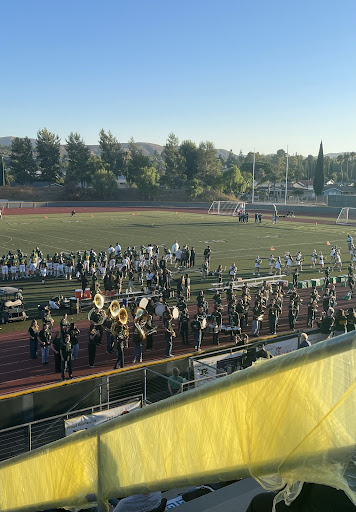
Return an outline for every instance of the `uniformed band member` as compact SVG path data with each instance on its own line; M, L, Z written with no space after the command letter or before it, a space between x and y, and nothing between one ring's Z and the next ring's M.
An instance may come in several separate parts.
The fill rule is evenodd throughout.
M173 317L170 310L168 306L167 305L164 313L163 316L163 322L165 330L166 344L166 354L165 352L166 357L173 357L172 353L173 343L173 337L175 337L175 335L172 324Z
M61 378L63 382L65 379L65 372L68 371L69 378L72 379L72 346L70 340L70 335L66 333L64 340L64 341L61 345L60 351L61 363Z
M219 332L221 331L222 323L222 315L217 304L214 307L214 311L212 314L212 319L214 328L213 337L213 344L215 345L219 345Z

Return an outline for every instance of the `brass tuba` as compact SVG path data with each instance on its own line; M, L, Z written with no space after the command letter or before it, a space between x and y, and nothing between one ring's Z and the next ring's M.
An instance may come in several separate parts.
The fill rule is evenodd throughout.
M110 331L116 337L125 339L128 335L128 328L127 324L128 320L128 314L125 308L120 306L119 302L115 299L110 305L109 309L112 317L113 318Z
M118 317L120 321L123 325L126 325L128 321L128 315L127 311L123 306L119 311Z
M140 336L142 341L144 341L146 337L146 333L144 329L144 325L146 324L149 314L146 310L139 307L137 307L134 312L135 316L134 321L135 328L136 328Z
M94 297L93 301L94 305L97 309L103 309L105 304L105 300L104 296L99 293L97 293Z
M121 309L120 306L119 302L116 300L114 300L110 303L109 310L112 318L116 318L119 314Z
M107 318L107 315L103 309L105 303L105 299L101 294L97 293L94 297L93 302L94 307L89 311L88 316L88 320L95 324L96 325L102 325Z

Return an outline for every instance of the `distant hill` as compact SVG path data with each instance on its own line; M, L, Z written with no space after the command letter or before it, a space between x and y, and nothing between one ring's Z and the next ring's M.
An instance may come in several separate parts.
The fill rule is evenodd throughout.
M156 151L160 155L165 147L157 144L142 142L137 142L137 144L142 151L145 156L153 156ZM12 140L16 137L12 136L6 137L0 137L0 146L10 146ZM222 157L225 161L229 155L229 151L224 149L217 149L217 155ZM98 155L100 154L100 145L87 145L93 154ZM61 153L66 155L65 145L61 145ZM121 143L124 150L128 150L128 143ZM30 138L34 148L36 143L36 139Z

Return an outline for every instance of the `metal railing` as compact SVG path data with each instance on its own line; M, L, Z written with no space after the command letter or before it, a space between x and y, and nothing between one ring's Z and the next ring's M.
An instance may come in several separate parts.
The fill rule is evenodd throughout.
M38 420L0 430L0 461L4 460L40 447L62 438L66 436L65 421L75 417L94 414L101 411L111 409L120 405L139 399L142 407L144 407L172 396L168 385L170 378L153 370L146 368L141 368L126 373L124 382L117 378L118 374L105 376L100 384L89 392L64 413ZM181 384L180 392L185 392L198 386L206 384L219 377L227 375L224 373L212 372L211 375L205 375L201 378L186 381Z

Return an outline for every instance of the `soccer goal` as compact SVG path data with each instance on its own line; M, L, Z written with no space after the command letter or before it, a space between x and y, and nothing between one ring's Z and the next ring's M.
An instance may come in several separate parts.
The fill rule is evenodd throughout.
M355 208L346 207L342 208L337 218L336 223L336 224L349 225L356 225L356 208Z
M238 216L238 214L245 211L245 202L223 201L214 201L211 205L208 211L209 214L223 215L230 216Z

